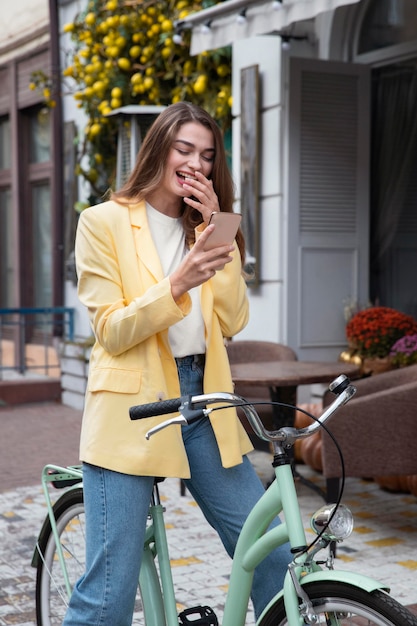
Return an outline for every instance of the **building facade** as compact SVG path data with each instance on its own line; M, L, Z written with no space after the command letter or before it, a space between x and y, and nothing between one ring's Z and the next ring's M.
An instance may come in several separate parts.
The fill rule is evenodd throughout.
M335 359L345 346L345 311L371 302L391 306L417 317L417 296L413 280L413 268L417 260L417 179L414 175L417 159L417 6L414 0L288 0L278 1L229 0L186 19L178 28L192 28L192 52L233 45L233 172L237 187L236 210L244 212L250 254L256 273L250 285L251 319L239 338L279 341L290 345L303 359ZM81 188L73 175L74 137L84 122L73 98L62 89L57 94L57 106L51 109L43 105L41 92L29 90L30 76L39 69L53 73L65 66L65 51L71 43L62 28L85 4L78 0L38 0L36 13L31 0L9 8L8 30L0 42L0 210L2 219L0 257L1 307L67 304L77 308L76 335L87 337L90 331L85 313L78 305L73 273L65 268L73 246L75 222L74 202L88 199L88 191Z
M241 127L247 125L247 108L259 116L259 137L255 162L258 168L258 282L251 290L251 319L241 338L281 340L295 349L300 359L335 359L346 344L345 317L352 308L381 303L417 317L417 295L412 273L417 260L417 190L415 173L417 164L416 108L417 102L417 4L412 0L309 1L253 2L230 0L186 19L179 27L192 29L193 53L233 43L234 146L233 163L240 204L247 201L247 171L242 174L247 138ZM245 90L246 74L255 68L258 76L258 102L250 104ZM303 19L302 6L308 19Z
M49 75L53 72L53 47L51 37L48 0L36 0L5 4L2 8L2 35L0 41L0 213L1 217L0 244L0 308L57 306L63 304L63 273L64 239L62 215L62 176L59 119L60 105L53 109L45 106L43 93L30 87L35 74L42 71Z

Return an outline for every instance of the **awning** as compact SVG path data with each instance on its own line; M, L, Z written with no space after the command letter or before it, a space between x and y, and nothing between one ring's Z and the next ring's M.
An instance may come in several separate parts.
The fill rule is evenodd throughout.
M285 33L285 29L298 22L312 19L321 13L334 10L340 6L355 4L361 0L226 0L207 9L197 12L186 17L177 24L177 31L192 29L191 48L191 55L229 45L237 40L249 38L258 35L276 33Z

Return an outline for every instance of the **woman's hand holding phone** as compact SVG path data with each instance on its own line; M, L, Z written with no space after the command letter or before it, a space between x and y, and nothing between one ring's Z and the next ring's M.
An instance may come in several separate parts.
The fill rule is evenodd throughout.
M241 221L241 216L242 215L228 212L213 212L210 218L209 225L214 224L215 228L211 234L207 238L205 245L206 250L212 249L216 247L233 243Z

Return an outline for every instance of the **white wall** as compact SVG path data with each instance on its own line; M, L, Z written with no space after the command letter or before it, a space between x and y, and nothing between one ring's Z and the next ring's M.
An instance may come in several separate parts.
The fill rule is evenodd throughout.
M281 67L281 38L272 36L263 36L236 42L233 46L233 68L232 79L233 101L233 176L236 183L238 200L235 208L239 211L240 187L240 77L241 69L255 64L259 65L260 91L260 107L259 187L260 191L259 205L260 217L260 257L259 261L261 281L259 287L249 289L251 312L249 323L238 338L278 341L282 341L284 336L282 291L284 271L283 246L285 227L282 211L283 180L281 155L282 139Z
M0 52L0 66L16 56L16 49L19 48L19 54L24 54L37 46L49 41L49 15L48 0L19 0L15 2L4 0L1 3L1 29Z

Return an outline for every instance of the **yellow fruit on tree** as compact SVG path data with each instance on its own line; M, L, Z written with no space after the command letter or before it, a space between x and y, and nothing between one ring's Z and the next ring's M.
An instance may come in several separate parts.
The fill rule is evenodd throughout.
M96 81L92 86L95 93L98 94L103 93L106 87L106 86L104 82L105 81Z
M119 59L118 59L117 63L120 69L127 71L131 68L131 64L130 60L124 57L123 57Z
M141 83L142 81L142 75L140 72L136 72L138 73L134 73L131 77L130 80L133 85L137 85Z
M106 48L106 55L112 58L117 58L119 55L119 48L115 45L113 45Z
M129 51L129 55L133 58L137 58L141 53L141 47L137 45L133 46L132 46Z
M218 76L223 77L227 76L230 72L230 68L228 65L224 64L218 66L216 70L218 75Z
M84 19L85 23L90 26L94 24L96 20L96 16L95 13L91 12L87 14Z
M101 131L101 125L98 123L93 123L90 127L88 133L89 137L94 137L98 135Z
M171 32L173 29L173 24L171 20L169 19L164 19L161 24L161 28L163 32Z
M205 92L207 87L208 78L206 74L202 74L197 77L197 78L193 86L193 92L197 94L201 94Z
M184 76L189 76L191 73L193 69L193 65L192 61L188 60L184 63L183 68L183 72Z
M116 45L119 46L120 49L124 47L126 44L126 38L122 36L118 36L115 42Z
M152 88L154 84L154 79L151 77L145 77L144 81L143 82L144 87L148 90Z
M111 97L114 98L121 99L123 95L123 92L121 88L119 87L114 87L111 91Z

